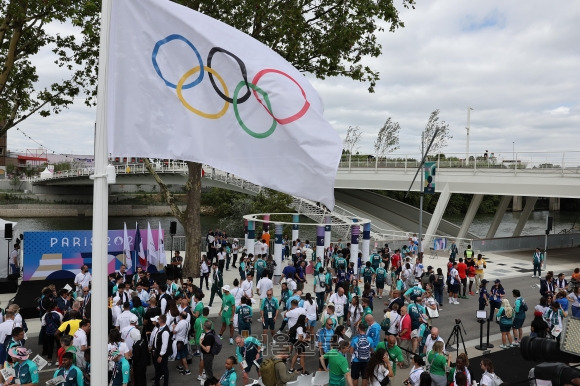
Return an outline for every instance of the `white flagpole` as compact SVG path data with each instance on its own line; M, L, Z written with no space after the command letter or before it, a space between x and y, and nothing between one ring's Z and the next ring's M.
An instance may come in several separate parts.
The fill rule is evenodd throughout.
M95 148L93 211L93 228L92 251L93 260L92 269L93 280L91 306L92 323L91 336L91 379L98 380L108 373L107 357L108 327L107 318L107 273L108 257L107 242L108 214L108 193L107 170L108 161L107 140L107 107L108 53L112 0L103 0L102 4L98 75L97 112L94 144Z

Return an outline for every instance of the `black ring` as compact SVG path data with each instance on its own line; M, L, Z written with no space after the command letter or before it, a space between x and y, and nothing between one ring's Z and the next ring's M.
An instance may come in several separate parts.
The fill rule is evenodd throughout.
M247 91L242 97L237 99L238 104L245 102L251 95L251 91L248 85L247 73L245 65L242 60L232 53L222 48L218 47L213 47L210 51L208 55L207 62L207 66L211 68L211 60L216 52L221 52L230 56L239 64L242 75L243 80L246 85ZM212 85L217 94L223 99L228 102L233 104L233 99L225 95L218 87L215 82L214 78L212 74L208 72L209 77Z

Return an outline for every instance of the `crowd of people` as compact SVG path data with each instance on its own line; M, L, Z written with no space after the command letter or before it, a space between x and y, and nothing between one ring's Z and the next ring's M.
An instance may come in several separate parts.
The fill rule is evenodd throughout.
M267 386L284 385L300 374L307 375L306 358L314 352L319 358L318 369L329 371L330 385L362 385L385 386L397 371L410 371L406 384L441 386L451 384L462 386L470 384L469 359L464 352L455 359L447 352L435 319L444 306L444 292L451 308L469 295L478 297L480 311L489 309L488 318L499 323L503 348L517 346L522 339L522 327L528 308L518 289L511 289L511 298L497 278L491 286L483 273L487 266L483 257L468 247L460 258L458 248L452 244L447 272L422 264L415 237L399 249L390 250L388 245L374 251L367 262L358 261L359 270L356 275L348 244L334 243L317 257L308 240L295 240L284 249L280 287L274 285L273 274L277 266L268 250L269 241L261 238L254 246L254 254L247 254L237 239L230 240L218 231L207 238L208 253L202 257L199 284L183 279L181 267L183 259L177 251L172 260L172 269L165 282L159 282L140 268L130 275L125 266L109 275L108 341L109 379L111 385L146 385L146 366L154 367L153 385L169 385L169 361L173 362L182 376L194 375L205 385L236 385L238 374L246 385L254 373ZM39 339L42 343L42 355L55 370L55 376L65 374L66 385L90 385L90 289L92 277L87 266L83 265L74 282L75 288L57 289L50 285L44 289L38 303L42 327ZM539 305L534 306L531 336L558 338L562 323L569 310L575 315L580 309L577 286L569 293L566 277L549 272L541 282ZM36 364L28 359L25 321L18 315L18 306L13 304L6 312L0 327L0 363L15 367L17 376L4 384L39 382ZM498 385L491 361L484 360L480 363L484 376L479 383L486 386ZM210 312L217 297L221 298L217 322L209 319ZM224 284L224 271L237 270L239 275L231 284ZM222 366L213 362L224 346L229 355ZM251 331L254 320L261 322L261 331ZM273 355L266 359L263 352L270 347ZM580 276L578 268L572 277L574 281ZM375 319L374 308L383 316Z

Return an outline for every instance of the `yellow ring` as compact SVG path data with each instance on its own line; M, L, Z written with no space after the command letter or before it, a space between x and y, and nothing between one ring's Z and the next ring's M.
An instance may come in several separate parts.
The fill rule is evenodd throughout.
M185 73L181 78L177 84L176 90L179 99L186 108L196 114L202 117L210 119L218 119L222 117L226 113L229 106L229 102L225 102L223 107L218 113L212 114L206 113L191 106L185 99L182 94L182 88L186 80L200 70L200 66L196 66ZM221 76L213 69L204 65L204 70L214 75L218 80L222 86L225 95L229 98L229 93L226 84Z

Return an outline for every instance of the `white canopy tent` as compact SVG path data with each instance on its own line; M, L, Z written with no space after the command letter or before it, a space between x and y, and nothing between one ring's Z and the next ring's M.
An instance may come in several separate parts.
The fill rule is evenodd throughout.
M0 220L0 278L8 278L9 269L8 267L10 254L12 249L13 243L19 234L16 227L18 223L1 219ZM5 233L5 228L7 223L11 223L13 231L13 240L6 240L4 237ZM22 267L22 263L20 266Z

